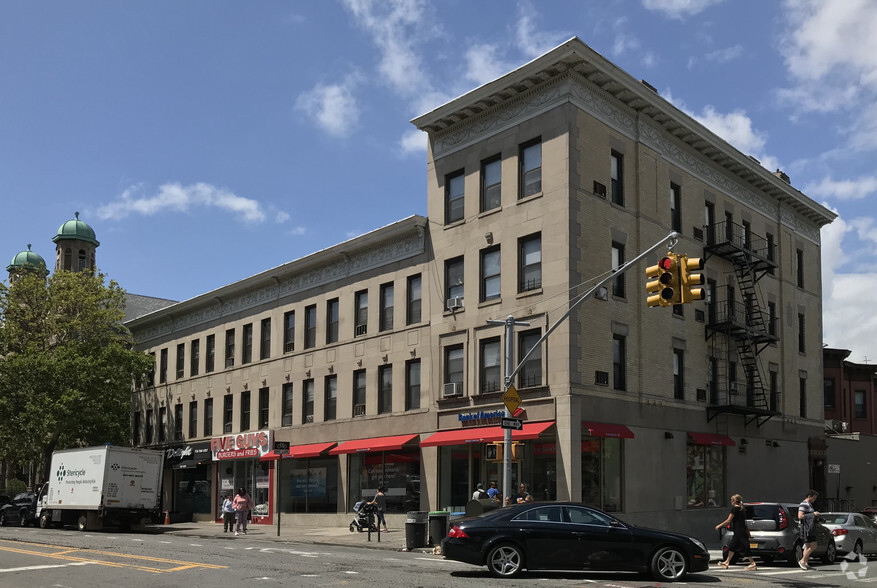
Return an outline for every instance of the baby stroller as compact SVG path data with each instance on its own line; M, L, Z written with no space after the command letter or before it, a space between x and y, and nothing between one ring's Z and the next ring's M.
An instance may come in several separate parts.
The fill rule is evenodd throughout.
M375 517L376 505L371 505L366 501L357 501L353 508L356 516L350 524L349 528L350 532L358 531L361 532L368 530L375 533L378 530Z

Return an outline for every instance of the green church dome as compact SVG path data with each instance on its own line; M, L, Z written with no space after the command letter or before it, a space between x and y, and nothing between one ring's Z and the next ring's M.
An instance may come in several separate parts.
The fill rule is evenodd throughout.
M15 270L34 269L38 269L44 272L48 271L43 257L36 253L31 251L31 244L28 244L27 249L15 255L12 259L10 264L6 268L7 272L11 272Z
M96 240L94 230L87 224L79 219L79 213L75 212L75 219L69 220L60 227L57 233L51 240L56 243L63 240L78 240L90 243L97 247L100 243Z

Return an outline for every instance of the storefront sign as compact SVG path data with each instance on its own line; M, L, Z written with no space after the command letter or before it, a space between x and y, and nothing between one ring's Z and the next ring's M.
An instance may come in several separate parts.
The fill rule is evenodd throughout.
M172 446L165 449L165 466L177 469L182 469L196 467L199 461L210 459L211 453L211 447L208 442Z
M478 411L467 413L458 413L458 421L462 423L463 427L472 426L483 426L489 424L499 424L500 420L505 416L505 412L501 410L495 411Z
M219 460L250 458L258 458L269 453L272 448L272 435L270 430L252 432L211 438L210 447L214 461Z

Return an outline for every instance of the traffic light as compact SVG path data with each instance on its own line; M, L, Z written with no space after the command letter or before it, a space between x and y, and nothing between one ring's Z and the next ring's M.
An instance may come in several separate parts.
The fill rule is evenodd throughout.
M682 255L679 260L680 266L681 292L681 303L688 303L705 299L705 289L697 286L704 285L704 277L702 273L692 273L703 269L705 261L701 258L692 258Z
M646 276L648 280L646 286L648 307L669 306L681 303L680 274L678 255L669 251L666 256L661 258L657 265L651 266L646 269Z
M503 462L503 442L490 442L485 445L485 459L489 462Z

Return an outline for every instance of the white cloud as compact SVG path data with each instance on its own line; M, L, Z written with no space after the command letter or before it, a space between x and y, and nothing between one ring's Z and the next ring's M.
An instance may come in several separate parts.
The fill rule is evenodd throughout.
M413 129L404 133L400 139L399 144L403 154L425 153L427 149L427 134L417 129Z
M834 180L829 176L818 182L807 185L803 192L815 198L834 198L844 200L850 200L861 199L877 192L877 177L873 176L867 176L854 179Z
M718 63L726 63L738 58L742 55L743 51L742 45L738 44L731 47L717 50L707 53L704 57L706 60Z
M276 224L280 224L284 223L290 219L290 215L283 211L275 212L275 216L274 221Z
M168 183L159 187L158 191L152 194L146 194L143 185L137 185L127 188L114 202L98 207L97 216L103 220L109 219L120 220L134 214L148 216L167 211L187 212L193 208L216 208L240 215L247 222L262 223L265 219L265 214L258 201L238 196L226 190L204 183L198 183L185 186L178 183Z
M355 76L348 76L344 83L328 85L319 84L309 91L301 94L296 101L295 109L312 118L318 125L331 135L340 137L349 134L355 127L359 119L359 108L351 90L355 84Z
M306 234L306 227L297 226L287 230L287 234L294 236L302 236Z
M694 118L742 152L758 157L764 147L766 140L764 134L753 129L751 120L743 110L736 110L726 114L719 113L711 106L706 106L701 114L691 114Z
M473 81L478 85L481 85L491 81L505 74L514 69L514 65L506 62L497 57L498 48L494 45L483 43L472 45L466 52L465 58L467 65L465 75L466 79Z
M612 24L614 42L613 40L612 54L617 57L629 51L633 51L639 49L640 43L638 39L632 36L623 30L627 23L626 17L617 18Z
M698 14L713 5L718 4L724 0L642 0L642 4L646 9L663 13L667 17L680 19Z
M552 49L573 36L571 33L537 31L536 24L537 14L529 3L519 4L519 16L516 26L516 37L519 48L530 58L534 58Z

